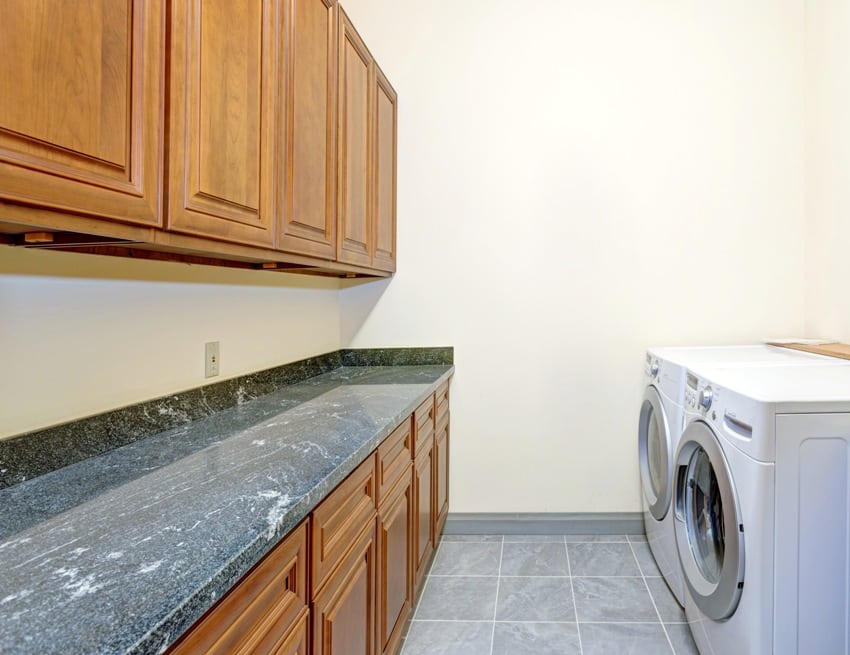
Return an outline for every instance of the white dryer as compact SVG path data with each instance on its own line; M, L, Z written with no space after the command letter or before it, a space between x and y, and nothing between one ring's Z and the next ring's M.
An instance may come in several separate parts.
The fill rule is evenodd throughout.
M684 583L676 545L673 517L670 511L672 495L674 458L683 426L683 410L686 391L686 375L688 367L693 365L734 366L794 366L803 365L850 366L848 361L760 344L755 345L691 347L650 348L646 353L645 368L645 390L639 416L638 438L644 524L649 547L667 584L680 604L684 604Z
M701 655L850 655L850 367L799 366L783 367L694 368L688 373L694 392L686 392L686 426L676 453L674 511L677 546L685 581L685 613Z

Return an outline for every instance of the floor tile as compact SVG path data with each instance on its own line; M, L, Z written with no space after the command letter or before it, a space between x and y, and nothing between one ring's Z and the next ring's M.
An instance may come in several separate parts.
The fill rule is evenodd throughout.
M497 576L499 572L499 566L502 547L502 543L460 542L446 542L441 543L433 565L430 571L430 575L474 575Z
M646 542L648 537L644 534L630 534L626 536L629 542Z
M554 543L564 543L564 535L504 535L504 543L551 542Z
M626 542L627 540L624 535L566 535L565 538L568 543L593 542Z
M594 622L607 621L645 621L660 622L646 586L642 578L591 577L583 578L572 578L576 608L579 622L586 621Z
M572 596L571 578L563 577L558 578L530 577L502 577L499 584L496 617L497 621L575 621L575 612Z
M577 627L575 623L503 623L497 622L495 626L492 655L581 655L581 651Z
M505 576L565 576L569 575L565 543L505 543L503 547L501 574Z
M462 576L444 577L429 577L414 616L414 621L425 620L455 620L464 621L493 620L494 615L498 577L466 577Z
M501 543L503 539L502 535L449 535L443 534L441 538L441 542L497 542Z
M653 577L649 577L645 579L659 614L663 622L672 622L677 623L686 621L683 610L676 600L663 578Z
M401 655L489 655L491 651L491 641L493 629L493 622L471 622L455 621L451 622L431 621L414 621L403 646Z
M676 655L699 655L697 648L691 635L690 629L687 623L664 624L666 629Z
M630 542L630 545L634 552L643 575L649 577L653 577L662 576L650 549L647 543L643 542Z
M573 576L640 576L640 571L629 543L572 543L567 545L571 572Z
M672 651L663 627L660 623L580 623L579 626L583 655L672 655Z

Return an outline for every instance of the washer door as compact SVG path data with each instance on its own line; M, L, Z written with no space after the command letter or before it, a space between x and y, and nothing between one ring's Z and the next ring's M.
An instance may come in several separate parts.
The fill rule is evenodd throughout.
M744 549L743 528L737 496L726 459L719 442L709 425L702 421L695 421L689 425L683 433L676 459L675 520L676 542L686 584L696 604L708 618L722 620L732 615L738 606L744 582Z
M643 492L652 515L657 520L662 520L669 510L672 496L672 477L673 467L670 429L660 396L655 387L650 385L646 387L639 418L639 455Z

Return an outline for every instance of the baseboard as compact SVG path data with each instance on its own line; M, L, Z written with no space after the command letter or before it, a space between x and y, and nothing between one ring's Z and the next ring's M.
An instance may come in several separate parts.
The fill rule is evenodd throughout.
M624 513L449 513L445 524L444 535L479 534L586 534L590 535L631 534L644 534L644 526L642 514L638 512Z

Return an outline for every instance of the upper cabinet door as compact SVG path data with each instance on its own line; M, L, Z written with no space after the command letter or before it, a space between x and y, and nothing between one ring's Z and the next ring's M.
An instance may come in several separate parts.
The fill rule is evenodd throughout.
M225 0L176 0L172 10L170 141L169 174L170 179L168 229L242 243L266 246L273 246L277 170L275 164L279 143L276 111L282 60L280 43L283 33L281 0L238 2Z
M338 261L367 267L372 265L372 240L370 214L372 200L370 190L372 182L371 169L371 134L372 112L371 76L374 72L371 55L344 11L339 8L339 64L338 187Z
M333 7L335 0L287 0L286 41L287 62L284 95L287 109L284 113L286 144L282 222L278 244L282 250L331 259L336 257L335 175L336 97L336 31Z
M134 223L157 225L160 220L161 171L159 166L163 129L163 81L164 8L161 0L92 0L85 2L59 2L48 0L3 0L0 4L0 41L3 53L0 66L0 200Z
M396 184L397 96L395 91L380 69L375 65L376 79L374 162L373 253L372 267L385 271L394 272L396 259Z

